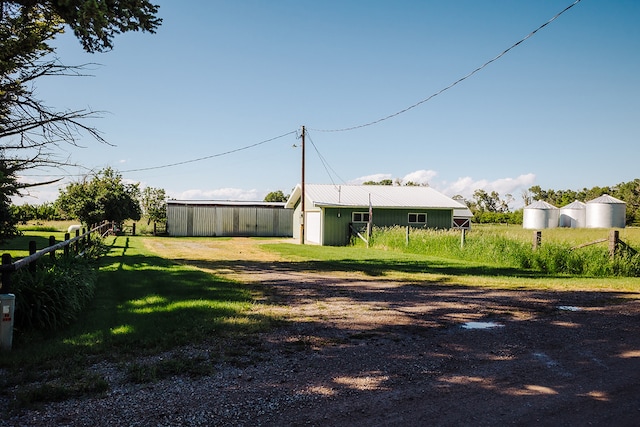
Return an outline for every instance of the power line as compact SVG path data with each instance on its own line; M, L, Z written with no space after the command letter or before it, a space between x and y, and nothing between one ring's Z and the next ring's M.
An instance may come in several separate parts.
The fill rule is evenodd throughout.
M344 183L346 183L346 181L340 177L336 171L331 166L320 152L307 131L306 134L307 137L311 143L319 158L329 178L334 186L336 185L331 174L329 168L337 178Z
M333 129L310 129L321 132L341 132L354 130L374 125L405 113L429 101L435 97L452 88L467 79L471 77L492 63L496 61L537 33L539 31L551 23L564 13L580 2L582 0L576 0L568 6L520 40L509 47L493 58L487 61L483 64L464 76L438 91L414 104L394 113L370 122L345 128Z
M290 131L290 132L256 143L249 145L224 152L211 155L174 163L144 168L133 169L121 171L123 173L138 172L165 168L177 166L196 162L209 159L224 156L241 151L250 149L284 137L289 135L296 134L298 131Z
M297 129L296 131L291 131L281 135L249 145L224 152L202 157L174 163L150 167L126 170L117 172L125 173L145 171L166 168L200 161L223 156L250 149L287 136L297 133ZM31 177L40 176L65 177L81 177L86 175L80 174L24 174L23 176L27 176ZM92 170L81 165L80 166L90 171Z

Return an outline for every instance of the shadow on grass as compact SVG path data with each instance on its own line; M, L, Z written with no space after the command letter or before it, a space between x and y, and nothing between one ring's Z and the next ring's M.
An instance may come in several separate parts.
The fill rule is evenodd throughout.
M179 260L187 264L214 269L236 269L240 264L244 270L261 270L266 269L296 272L314 272L318 273L329 272L357 272L369 276L383 279L388 273L433 274L453 276L501 276L517 278L552 278L557 276L544 273L513 268L469 264L446 261L431 260L427 261L375 259L341 259L336 260L285 261L275 262L237 261L225 261Z
M202 342L225 336L250 333L265 328L271 323L271 319L251 313L252 295L250 290L240 284L191 268L186 267L160 257L141 253L135 248L131 248L129 237L118 237L111 246L112 251L119 255L106 258L100 272L98 289L94 306L87 315L86 324L94 326L75 337L74 342L84 344L99 342L101 346L114 347L123 352L166 351L177 346ZM88 336L88 341L81 337Z
M231 336L240 336L262 330L273 323L274 319L251 312L253 300L252 291L245 286L162 258L144 253L132 246L129 237L118 237L104 243L110 248L109 256L102 258L94 300L75 324L66 330L51 335L43 340L33 336L22 337L18 334L14 342L14 350L11 356L18 360L24 355L22 364L47 365L47 359L54 364L73 355L90 354L112 360L127 355L155 354L170 351L181 346L213 341ZM47 351L34 352L32 347L42 347L47 346Z

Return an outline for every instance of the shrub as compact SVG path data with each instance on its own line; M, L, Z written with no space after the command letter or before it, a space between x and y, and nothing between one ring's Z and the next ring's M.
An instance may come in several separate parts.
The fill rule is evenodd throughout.
M97 281L97 272L94 261L103 251L104 246L99 242L94 242L84 258L62 257L52 262L48 259L41 258L34 273L25 267L12 275L12 286L16 296L15 327L19 330L57 330L72 323L91 300L94 294Z

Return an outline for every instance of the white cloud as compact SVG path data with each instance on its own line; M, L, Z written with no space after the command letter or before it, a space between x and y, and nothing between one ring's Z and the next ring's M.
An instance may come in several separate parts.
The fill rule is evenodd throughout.
M437 176L437 172L432 170L418 170L405 175L401 182L405 183L408 182L412 182L418 184L430 184L431 180L436 176Z
M378 174L374 174L356 178L348 182L349 185L360 185L365 182L370 181L374 181L378 182L385 179L392 179L392 174L379 173Z
M489 192L496 191L503 199L506 194L511 194L514 199L514 205L521 206L522 202L519 197L521 193L529 188L534 184L536 176L531 173L527 173L514 178L501 178L493 181L489 181L485 179L475 180L470 177L462 177L451 183L446 182L436 183L432 186L448 196L462 195L466 199L472 199L474 192L479 189Z

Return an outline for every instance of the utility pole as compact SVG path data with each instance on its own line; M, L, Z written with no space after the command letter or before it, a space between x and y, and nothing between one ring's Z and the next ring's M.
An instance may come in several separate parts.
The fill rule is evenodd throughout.
M304 225L305 219L305 127L303 124L301 132L301 145L302 157L301 180L301 210L300 233L300 244L304 245L305 241L305 229Z

